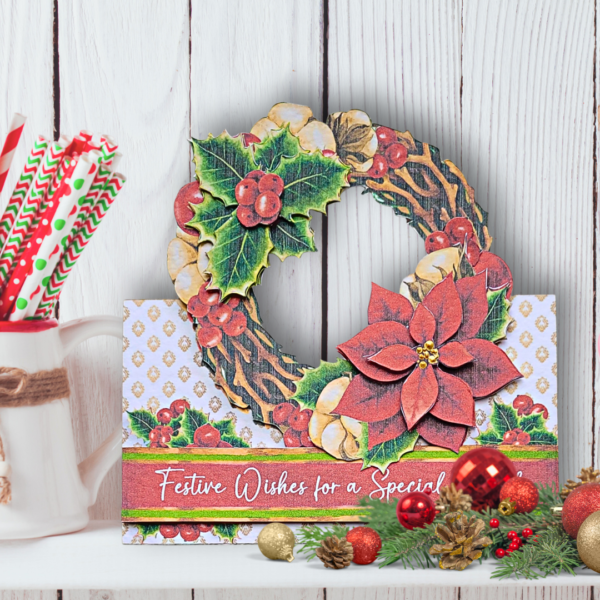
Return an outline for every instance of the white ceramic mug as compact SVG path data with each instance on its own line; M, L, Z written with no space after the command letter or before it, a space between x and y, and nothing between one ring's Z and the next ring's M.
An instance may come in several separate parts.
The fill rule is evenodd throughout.
M100 484L107 472L121 455L121 428L116 429L94 453L78 465L71 421L70 403L67 397L36 406L0 407L0 430L6 459L2 470L9 473L12 495L11 503L0 505L0 540L38 537L81 530L89 523L88 507L95 503ZM22 369L30 373L61 368L65 357L80 343L91 337L102 335L122 337L122 318L102 316L75 320L59 326L56 321L42 322L0 323L0 366Z

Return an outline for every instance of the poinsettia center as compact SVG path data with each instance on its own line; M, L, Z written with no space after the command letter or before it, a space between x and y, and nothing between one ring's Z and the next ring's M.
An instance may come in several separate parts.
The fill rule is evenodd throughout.
M418 355L418 362L419 368L424 369L430 364L433 365L437 364L439 360L439 352L432 340L427 340L423 346L419 346L416 350Z

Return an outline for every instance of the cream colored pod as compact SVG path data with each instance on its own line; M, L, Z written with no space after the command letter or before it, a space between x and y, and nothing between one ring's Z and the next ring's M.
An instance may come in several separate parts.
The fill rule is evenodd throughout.
M290 562L294 560L293 551L295 543L295 538L294 534L290 528L282 523L270 523L263 528L258 537L257 542L259 549L264 556L272 560L283 560Z
M360 447L358 441L362 434L362 424L358 421L348 417L331 414L337 407L350 382L350 377L344 376L332 381L325 386L318 399L309 424L308 434L314 444L336 458L348 461L357 460L360 456Z
M205 271L208 266L207 252L212 248L211 242L204 242L196 246L197 238L190 236L178 228L177 237L170 241L167 252L167 264L170 277L174 283L176 292L179 298L186 305L191 297L197 294L200 287L207 279Z

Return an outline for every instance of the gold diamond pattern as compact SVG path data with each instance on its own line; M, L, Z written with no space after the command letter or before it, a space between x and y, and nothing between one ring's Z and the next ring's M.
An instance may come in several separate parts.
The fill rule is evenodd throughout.
M516 381L508 384L505 389L509 392L508 393L512 395L513 394L517 391L518 387L518 383Z
M509 347L505 352L512 362L513 362L517 359L518 355L517 351L512 347Z
M541 302L543 302L547 297L547 295L535 295L536 298Z
M143 364L145 360L144 355L141 351L137 351L132 354L131 360L135 366L139 368Z
M160 403L158 399L154 396L148 400L147 405L146 405L148 409L152 414L156 414L160 406Z
M161 314L160 310L156 305L152 305L154 306L151 306L147 313L148 316L152 322L156 322L160 316Z
M510 323L507 328L508 333L511 333L517 329L518 323L514 318Z
M158 337L156 336L152 336L148 339L147 346L151 351L152 352L156 352L160 347L160 341Z
M548 390L549 388L549 384L548 380L544 377L539 378L536 383L536 388L541 394L545 394Z
M122 411L123 413L127 412L127 411L129 407L129 403L127 399L123 397L122 402Z
M530 302L526 300L519 305L519 311L526 319L531 313L533 309L533 308Z
M181 381L185 383L189 380L191 376L191 372L189 368L185 365L184 366L180 368L178 372L178 376Z
M520 343L526 348L530 346L533 341L533 336L528 331L524 331L519 338Z
M176 328L175 324L171 321L167 321L164 325L163 327L163 331L167 337L171 337L175 332Z
M534 371L532 365L528 362L524 362L519 369L519 370L523 376L527 379L528 378L532 375Z
M182 352L187 352L191 346L191 341L189 337L187 336L183 336L179 339L178 344L178 346Z
M127 368L123 367L123 377L122 379L124 383L128 378L129 376L129 372Z
M171 382L167 381L162 388L162 390L166 397L168 398L172 397L175 393L176 389L175 385Z
M123 322L125 322L130 316L130 310L125 306L124 305L123 312Z
M131 390L135 397L139 399L142 395L144 392L144 386L141 382L137 381L132 386Z
M537 329L541 332L545 331L549 324L548 320L545 316L541 315L536 319L535 324Z
M208 404L209 408L215 413L219 411L222 405L221 401L218 397L214 396L209 400Z
M126 352L130 345L130 342L128 338L124 336L123 339L123 352Z
M536 358L542 363L544 363L548 358L550 354L547 348L543 346L540 346L536 351Z
M194 385L194 386L193 390L197 397L200 398L206 393L206 386L203 382L199 381Z
M169 349L163 356L162 360L164 364L168 367L170 367L176 362L176 358L175 354L171 351Z
M159 379L160 375L160 371L159 370L156 366L151 366L147 372L147 376L150 381L154 383L155 382Z
M139 337L143 334L145 330L145 326L142 321L137 320L132 327L132 330L134 334L138 337Z

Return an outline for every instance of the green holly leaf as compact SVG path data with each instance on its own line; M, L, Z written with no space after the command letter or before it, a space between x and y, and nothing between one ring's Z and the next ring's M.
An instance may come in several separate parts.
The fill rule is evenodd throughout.
M237 206L237 201L235 197L235 187L249 172L257 168L250 148L245 148L242 136L233 138L226 131L217 137L210 136L204 140L192 139L192 143L194 155L195 169L201 189L207 191L221 200L227 206Z
M209 262L207 270L212 276L212 287L218 288L224 298L232 294L246 295L250 287L256 283L262 270L268 266L268 255L273 247L269 235L268 228L259 225L253 228L244 228L237 218L228 220L216 233L215 244L212 249L208 252Z
M159 423L155 416L149 411L144 409L140 409L131 412L127 411L128 416L132 432L139 438L149 441L149 434L153 429L159 425Z
M182 421L182 434L189 440L193 441L195 430L208 422L208 418L204 413L193 408L189 408L185 410Z
M226 435L235 435L235 429L232 419L223 419L219 421L211 422L211 425L217 429L220 432L221 436Z
M226 523L219 523L214 525L212 532L222 540L227 540L231 542L238 536L240 525L236 524Z
M476 439L477 442L482 445L500 445L503 441L503 436L501 436L493 429L489 429L481 433Z
M541 413L536 413L538 414L533 414L524 416L520 418L518 426L519 428L528 433L532 430L537 429L545 429L545 421Z
M312 369L306 369L301 380L295 382L296 387L296 391L292 398L298 402L305 408L315 409L319 395L327 384L336 379L343 376L350 376L357 372L351 363L343 359L339 359L334 363L321 361L319 367Z
M182 448L186 447L191 443L193 443L193 437L189 440L185 434L180 432L177 436L173 436L168 444L169 447L174 448Z
M203 192L203 202L196 204L190 204L190 208L194 211L194 216L186 225L199 231L202 241L210 241L215 243L215 235L218 229L222 227L228 220L235 216L235 209L225 206L222 201L215 199L209 192Z
M222 435L221 440L230 444L235 448L250 448L249 444L236 435Z
M390 464L396 462L405 454L413 450L419 436L417 430L405 432L396 438L378 445L368 451L368 433L363 435L363 440L361 440L361 445L365 450L363 456L363 469L373 466L379 468L382 473ZM364 426L363 431L368 430Z
M558 445L558 439L556 435L546 429L535 429L528 432L530 436L530 445Z
M317 250L314 241L314 233L309 225L309 218L297 216L291 222L280 218L270 229L270 238L273 245L273 253L282 261L289 256L293 256L300 257L304 252Z
M510 406L501 403L495 402L491 413L490 421L497 434L502 438L506 432L517 428L519 425L518 415L516 410Z
M138 533L142 536L144 540L149 536L154 535L159 532L160 525L155 523L150 523L146 524L140 523L134 524L137 529Z
M285 125L282 129L270 131L265 139L260 143L254 144L254 159L257 165L267 171L272 171L278 167L282 158L294 158L300 151L300 145L297 137L290 133L289 126Z
M303 215L308 217L310 210L326 213L326 208L328 203L339 200L341 189L348 186L346 175L350 168L330 157L324 157L320 151L309 153L301 153L293 159L282 158L279 167L274 171L284 180L284 191L282 195L282 209L280 214L284 218L290 220L293 215Z
M488 313L476 337L482 339L494 342L500 341L506 337L507 329L512 320L508 313L511 303L506 297L507 289L506 287L500 290L492 291L488 291L487 295L488 299Z

